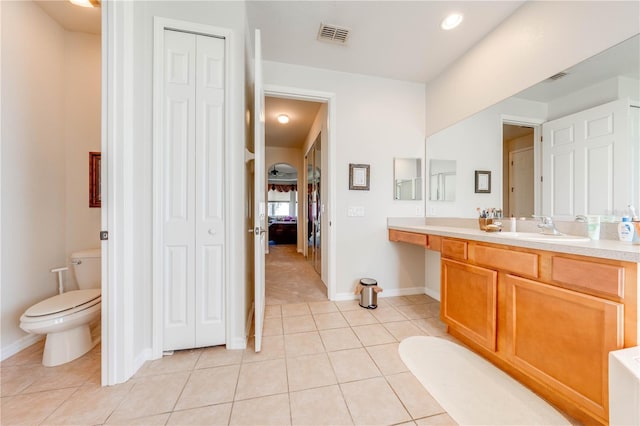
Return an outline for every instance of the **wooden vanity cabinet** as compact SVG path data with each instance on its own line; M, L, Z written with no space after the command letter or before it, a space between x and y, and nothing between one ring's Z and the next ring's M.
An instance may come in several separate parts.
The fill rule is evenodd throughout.
M442 238L441 267L441 318L448 326L449 332L571 414L586 423L608 424L608 352L638 343L634 335L625 334L625 317L635 334L636 328L632 324L637 318L637 303L633 302L636 292L636 267L624 266L618 262L473 241ZM632 296L625 313L625 290L627 297ZM625 287L625 272L632 285Z
M421 246L427 249L428 241L428 236L424 234L415 233L409 232L390 229L388 232L388 237L390 241L395 242L402 242Z
M608 419L608 352L623 348L623 304L507 274L504 278L506 299L506 323L503 330L506 335L504 353L505 359L519 370L548 386L568 399L604 420Z
M467 337L482 346L492 351L496 351L497 327L497 272L484 268L442 258L441 265L442 286L441 291L441 317L443 321L452 326Z

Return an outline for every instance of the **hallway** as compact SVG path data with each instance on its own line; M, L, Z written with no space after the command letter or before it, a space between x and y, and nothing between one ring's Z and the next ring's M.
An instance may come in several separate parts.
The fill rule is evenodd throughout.
M273 305L320 301L327 301L327 289L311 264L305 258L303 254L296 252L296 245L273 245L269 247L269 253L265 257L266 305Z

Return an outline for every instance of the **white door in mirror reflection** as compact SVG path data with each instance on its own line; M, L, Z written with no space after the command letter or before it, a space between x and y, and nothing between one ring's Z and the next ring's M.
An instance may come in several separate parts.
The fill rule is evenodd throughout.
M421 159L417 158L394 158L394 199L399 200L422 200L422 174Z
M622 215L633 200L631 176L632 154L628 119L629 103L626 99L608 103L543 124L543 214L559 218L572 219L577 215Z
M509 152L509 192L508 196L509 210L509 216L518 217L531 217L534 213L534 151L533 147L532 147Z

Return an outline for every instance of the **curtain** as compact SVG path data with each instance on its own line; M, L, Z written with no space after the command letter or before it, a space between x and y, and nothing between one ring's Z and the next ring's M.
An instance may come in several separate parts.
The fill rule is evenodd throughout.
M295 191L297 190L297 185L295 184L289 184L285 185L277 184L269 184L267 189L280 192L284 192Z

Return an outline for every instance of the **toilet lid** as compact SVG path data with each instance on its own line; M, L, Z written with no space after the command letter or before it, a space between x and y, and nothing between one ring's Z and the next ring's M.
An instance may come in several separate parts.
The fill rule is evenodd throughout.
M97 299L101 297L101 289L86 289L84 290L75 290L60 294L38 303L27 310L24 315L28 317L35 317L49 315L72 309Z

